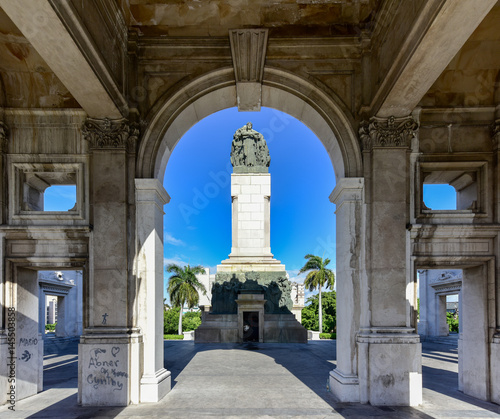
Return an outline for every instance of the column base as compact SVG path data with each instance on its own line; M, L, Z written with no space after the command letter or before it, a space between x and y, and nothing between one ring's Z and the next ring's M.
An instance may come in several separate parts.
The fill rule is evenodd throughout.
M357 337L359 362L358 366L360 386L360 402L375 405L410 406L416 406L422 404L421 345L419 335L414 333L414 329L401 327L390 328L386 327L374 327L361 329Z
M143 375L140 385L140 399L141 403L146 402L157 402L163 398L171 389L171 372L163 368L156 372L155 376L149 376Z
M491 361L490 366L491 370L490 374L491 380L491 389L490 393L492 402L500 405L500 333L497 333L493 338L491 345Z
M356 403L360 401L359 390L359 380L358 376L354 375L349 376L345 375L336 369L335 369L330 372L329 379L329 387L331 392L336 400L340 402L351 402Z
M140 357L136 355L141 353L139 348L142 344L142 336L136 332L110 328L106 335L106 330L86 330L86 334L81 337L78 350L79 370L78 402L84 406L126 406L132 402L136 402L139 384Z

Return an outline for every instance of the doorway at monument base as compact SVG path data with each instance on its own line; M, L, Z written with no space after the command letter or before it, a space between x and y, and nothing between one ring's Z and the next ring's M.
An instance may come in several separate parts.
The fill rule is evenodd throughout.
M254 341L276 343L307 343L307 331L296 319L291 311L293 303L290 297L291 289L291 284L286 278L286 271L280 272L240 272L236 273L222 272L217 273L215 282L212 288L212 308L211 312L203 316L202 324L195 330L195 342L199 343L218 342L241 342L248 341L249 336L259 336ZM252 328L257 330L254 335L248 333ZM254 319L249 323L249 319Z
M207 314L203 322L195 331L195 343L233 343L244 342L245 340L241 338L238 326L238 314L211 314ZM265 314L262 328L263 342L270 343L307 343L307 331L295 318L294 314Z

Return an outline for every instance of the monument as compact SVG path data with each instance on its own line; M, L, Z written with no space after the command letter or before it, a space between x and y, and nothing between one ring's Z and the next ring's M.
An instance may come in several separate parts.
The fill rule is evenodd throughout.
M234 133L231 151L231 161L233 168L231 180L232 214L232 246L229 258L218 264L215 281L212 288L212 301L210 313L204 315L202 324L195 332L195 342L242 342L246 341L267 342L284 342L307 343L307 332L292 314L291 286L284 265L272 256L270 244L270 211L271 177L268 170L270 163L269 149L263 136L252 128L252 124L248 123Z

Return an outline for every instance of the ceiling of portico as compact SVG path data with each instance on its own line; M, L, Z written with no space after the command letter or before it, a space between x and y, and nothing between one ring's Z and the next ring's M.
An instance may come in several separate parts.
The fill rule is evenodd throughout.
M500 2L499 0L452 60L421 101L419 106L428 107L461 107L494 106L494 89L495 81L500 70Z
M216 38L227 37L229 29L251 27L268 27L270 38L302 38L358 35L365 29L370 33L384 0L108 0L117 3L124 15L127 26L141 36L162 39L169 38ZM500 31L497 26L500 19L500 0L493 8L422 99L419 105L424 107L473 106L495 106L494 85L500 69ZM73 108L81 107L43 59L0 7L0 107L31 108Z
M80 107L68 90L61 82L46 63L0 7L0 106L18 108L71 108Z
M322 36L358 34L360 30L370 25L382 0L213 0L116 0L124 10L130 26L137 29L141 34L149 36L159 35L176 36L227 36L229 29L252 27L268 28L271 36Z

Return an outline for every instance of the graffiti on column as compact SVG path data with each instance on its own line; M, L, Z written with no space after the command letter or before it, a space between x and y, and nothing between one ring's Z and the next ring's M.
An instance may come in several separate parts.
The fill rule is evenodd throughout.
M129 375L121 369L121 360L118 356L121 348L114 346L109 349L99 348L90 349L90 356L87 370L92 371L87 375L86 382L96 389L110 388L114 391L119 391L123 390L124 384Z

